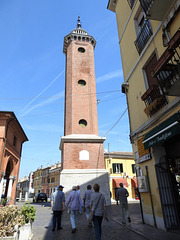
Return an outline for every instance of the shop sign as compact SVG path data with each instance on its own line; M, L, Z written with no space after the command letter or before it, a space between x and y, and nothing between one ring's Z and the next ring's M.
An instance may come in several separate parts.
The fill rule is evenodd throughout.
M141 138L137 140L138 154L137 152L136 157L137 163L143 162L151 159L151 155L149 149L146 149L145 151L143 142L144 138L144 137Z
M160 135L149 141L147 147L149 148L154 145L159 144L157 143L163 142L168 139L168 138L172 136L172 131L171 130L169 131L164 133Z
M152 154L148 153L140 157L139 158L139 162L143 162L151 159L151 155Z
M162 143L176 135L180 134L180 123L179 125L180 119L180 113L178 112L177 112L162 123L147 133L143 141L144 147L144 149L147 149L157 144Z
M137 177L137 179L139 192L149 192L149 188L147 178L147 176L141 176Z

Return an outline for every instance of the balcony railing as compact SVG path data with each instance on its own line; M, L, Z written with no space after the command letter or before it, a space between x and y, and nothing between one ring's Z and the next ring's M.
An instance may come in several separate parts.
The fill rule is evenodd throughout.
M141 6L146 14L147 16L150 9L152 4L153 4L154 0L139 0L141 5Z
M157 64L155 68L154 69L154 75L157 79L159 84L165 95L178 96L180 96L180 30L178 30L171 39L166 50L165 51L159 59Z
M145 110L144 110L147 116L150 117L152 116L157 112L163 107L167 104L167 100L165 96L162 92L159 86L157 85L149 88L141 97L141 98L145 103L146 107Z
M135 0L127 0L128 3L131 9L132 9L135 2Z
M147 17L148 18L154 20L159 20L159 21L163 20L163 19L167 13L168 10L171 6L174 0L139 0L142 7Z
M140 32L139 33L135 42L134 43L136 47L139 54L140 54L147 43L152 34L152 30L151 28L150 21L146 19L145 19Z

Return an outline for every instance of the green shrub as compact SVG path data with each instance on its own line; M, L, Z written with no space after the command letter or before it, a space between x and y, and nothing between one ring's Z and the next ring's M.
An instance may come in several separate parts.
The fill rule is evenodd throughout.
M11 205L13 206L7 206L0 208L0 237L10 236L14 236L13 235L15 231L14 229L15 225L22 226L23 222L25 221L24 219L24 215L22 215L20 209L19 210L17 206Z
M35 206L31 206L28 202L28 204L24 204L22 208L21 206L21 214L25 215L24 216L24 223L33 222L34 222L35 218L35 215L36 211L34 207Z

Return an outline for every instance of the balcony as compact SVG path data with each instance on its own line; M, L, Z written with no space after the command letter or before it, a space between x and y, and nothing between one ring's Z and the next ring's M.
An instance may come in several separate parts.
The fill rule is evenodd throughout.
M128 3L131 9L132 9L135 2L135 0L127 0Z
M145 19L140 31L135 42L134 43L136 47L139 54L140 54L147 43L152 34L152 31L151 26L149 20Z
M166 50L165 51L159 59L157 64L153 71L154 71L154 77L156 77L160 86L162 90L165 95L176 96L180 96L180 30L178 30L171 39Z
M147 17L148 18L153 20L157 20L162 21L167 13L171 6L174 1L175 0L139 0L142 7Z
M165 96L162 92L158 85L157 85L149 88L141 97L142 101L144 101L146 106L146 109L145 107L144 111L148 117L150 117L152 116L167 104L167 100Z

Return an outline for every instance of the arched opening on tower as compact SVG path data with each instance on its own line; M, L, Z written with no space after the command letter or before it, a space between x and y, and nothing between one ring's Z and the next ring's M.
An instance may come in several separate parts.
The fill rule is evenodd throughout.
M79 121L79 125L82 127L86 127L87 125L87 121L84 119L82 119Z
M79 52L84 53L85 51L86 50L82 47L79 47L78 50Z
M83 87L84 86L86 85L86 81L82 79L81 78L78 82L79 85Z

